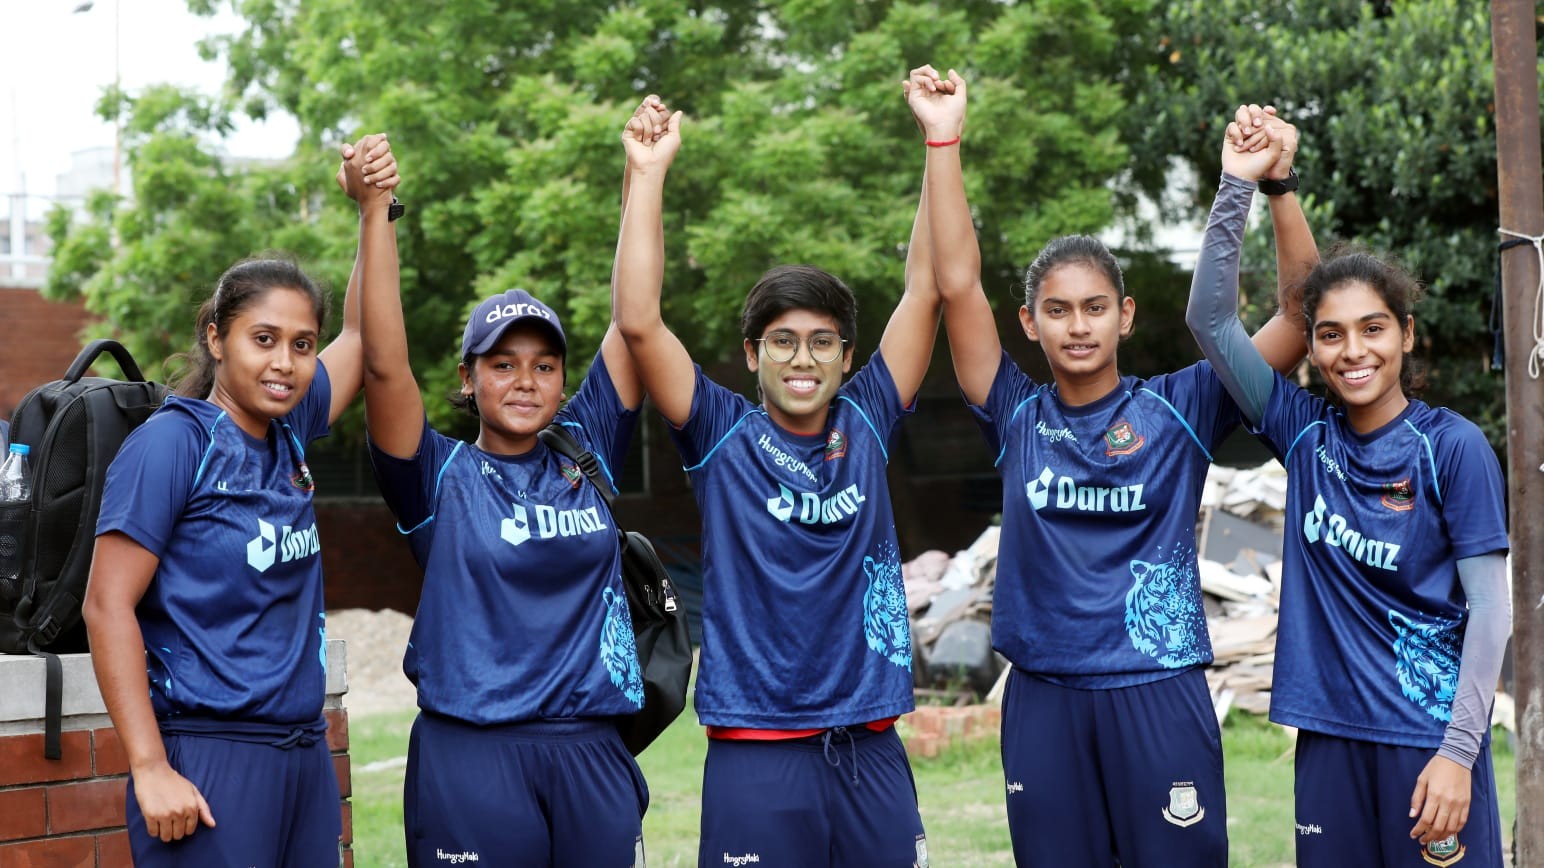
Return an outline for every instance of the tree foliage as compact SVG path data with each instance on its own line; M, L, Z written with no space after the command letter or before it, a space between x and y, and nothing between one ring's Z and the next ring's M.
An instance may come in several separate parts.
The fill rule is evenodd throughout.
M1428 402L1456 407L1482 425L1497 445L1504 443L1504 408L1500 374L1489 370L1491 339L1487 328L1498 237L1494 87L1488 5L1461 0L1296 0L1267 4L1238 0L1185 0L1164 5L1131 64L1133 120L1127 136L1145 134L1148 145L1134 153L1133 174L1145 190L1168 199L1171 213L1203 213L1215 190L1222 126L1239 102L1273 103L1302 130L1303 146L1297 162L1309 218L1322 247L1339 238L1394 256L1426 283L1429 292L1417 311L1418 353L1428 361ZM1266 231L1258 231L1245 262L1257 281L1275 281ZM1164 191L1175 155L1194 168L1199 182L1192 190Z
M1015 306L1019 271L1053 235L1099 231L1130 210L1135 189L1158 198L1168 219L1200 217L1213 193L1221 122L1239 101L1271 101L1303 129L1304 199L1319 239L1350 238L1399 255L1431 288L1420 311L1422 348L1431 363L1431 400L1459 407L1500 438L1500 385L1485 366L1496 207L1489 31L1485 5L1460 0L1282 0L1074 0L923 2L900 0L628 0L532 0L516 4L477 0L230 0L246 26L202 46L230 69L223 95L215 101L167 88L107 96L104 113L123 112L135 182L133 201L92 200L86 220L53 219L57 256L48 292L81 295L146 359L185 348L194 309L229 263L264 249L287 249L334 288L344 286L355 243L353 206L330 183L337 142L385 129L400 159L408 215L398 228L412 360L436 424L452 423L441 396L453 388L462 319L478 297L519 284L551 302L566 319L574 374L583 369L607 324L622 161L618 130L643 93L657 92L689 118L667 194L666 318L704 363L738 354L738 311L746 290L770 264L810 261L845 278L860 298L860 344L871 346L898 294L924 154L897 85L912 64L956 66L971 80L973 102L963 144L989 296L1004 310ZM1123 351L1123 364L1141 372L1196 357L1179 321L1185 285L1156 257L1136 257L1145 336ZM294 156L276 165L233 166L218 149L235 115L294 114L302 131ZM1273 280L1267 231L1250 238L1251 298L1267 298ZM1190 166L1199 183L1174 189L1175 165ZM212 13L220 0L188 0L195 12Z
M122 100L134 128L135 200L114 211L104 202L82 226L56 225L62 266L54 292L80 291L123 332L145 333L144 350L184 332L213 272L257 248L287 247L341 288L354 242L350 203L328 188L333 143L376 129L389 132L404 177L403 286L414 365L437 422L448 422L440 396L455 385L455 352L466 312L479 296L519 284L554 304L570 332L572 367L582 370L607 324L622 163L619 129L643 93L655 92L686 113L685 142L667 193L667 319L703 362L738 354L738 312L746 290L770 264L810 261L844 277L860 299L862 342L871 347L898 294L924 154L898 85L912 65L959 66L976 88L966 146L983 233L984 273L1007 304L1015 272L1054 234L1100 229L1115 211L1108 182L1128 161L1117 127L1126 105L1117 75L1121 25L1144 18L1152 0L1048 0L1032 4L766 0L759 2L541 0L512 4L475 0L348 2L344 0L238 0L245 29L203 46L231 69L224 96L213 106L183 95L180 113L156 107L154 91ZM259 115L292 112L303 130L295 158L282 166L235 169L216 157L215 143L231 112ZM108 246L103 224L111 218L121 238ZM213 12L216 0L189 0L195 12Z

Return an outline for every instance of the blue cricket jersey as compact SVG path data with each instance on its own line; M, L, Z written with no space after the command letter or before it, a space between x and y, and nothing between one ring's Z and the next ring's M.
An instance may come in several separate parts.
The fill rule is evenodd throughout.
M144 641L152 704L159 720L182 716L278 724L310 723L319 719L325 696L325 629L321 555L313 504L314 483L305 462L305 444L328 434L331 387L325 366L319 361L312 385L289 415L271 421L264 440L244 433L223 409L208 401L173 396L126 439L108 471L96 533L122 532L160 559L155 574L136 610Z
M552 719L607 717L636 712L644 701L642 676L621 576L621 553L616 525L602 497L575 464L541 444L521 455L494 455L430 429L426 421L417 456L403 461L372 447L372 458L383 494L424 573L424 586L402 668L416 686L422 709L481 725ZM556 417L599 459L608 480L625 456L638 414L623 407L601 356L597 355L581 387Z
M1260 428L1289 473L1282 594L1270 717L1277 722L1331 735L1410 747L1437 748L1442 742L1457 684L1467 608L1455 565L1458 559L1508 550L1502 476L1497 458L1478 427L1454 412L1415 400L1395 419L1368 435L1353 431L1342 412L1278 374Z
M1213 450L1240 420L1238 409L1207 362L1144 380L1126 375L1112 393L1081 407L1065 406L1053 385L1036 385L1005 352L984 406L972 407L1003 477L1004 508L993 609L993 644L1018 669L1055 683L1078 688L1112 688L1157 681L1213 659L1199 588L1195 530L1202 490Z
M703 521L704 600L701 663L694 704L703 725L755 729L804 729L851 725L893 717L913 709L910 633L896 532L885 473L891 439L910 408L903 407L890 371L878 353L841 388L830 409L825 433L803 436L781 429L764 410L698 372L690 417L682 428L671 432L687 466Z

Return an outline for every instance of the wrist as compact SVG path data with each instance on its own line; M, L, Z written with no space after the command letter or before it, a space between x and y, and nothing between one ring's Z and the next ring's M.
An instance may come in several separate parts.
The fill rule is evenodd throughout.
M1260 192L1272 197L1285 195L1298 189L1299 181L1295 168L1289 168L1287 175L1279 179L1266 176L1258 180L1257 185Z

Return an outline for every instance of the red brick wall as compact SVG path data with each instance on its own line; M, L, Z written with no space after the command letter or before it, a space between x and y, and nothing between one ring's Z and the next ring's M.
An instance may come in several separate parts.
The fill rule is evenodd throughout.
M0 355L0 415L8 419L16 404L32 387L60 378L83 346L79 333L91 319L80 303L59 303L46 301L36 290L0 287Z
M63 732L61 760L44 760L42 734L0 735L0 868L127 868L131 863L124 817L128 767L123 748L113 728ZM342 838L345 868L353 868L351 813L351 784L347 711L339 709L327 711L327 745L332 753L342 798Z

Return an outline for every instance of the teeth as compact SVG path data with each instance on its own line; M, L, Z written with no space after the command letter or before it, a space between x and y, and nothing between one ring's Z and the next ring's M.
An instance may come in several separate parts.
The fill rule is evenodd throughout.
M1373 373L1371 369L1359 369L1359 370L1347 372L1343 374L1343 378L1349 381L1359 381L1369 378Z
M264 383L263 385L268 388L278 391L288 392L291 391L291 386L285 384L275 383Z

